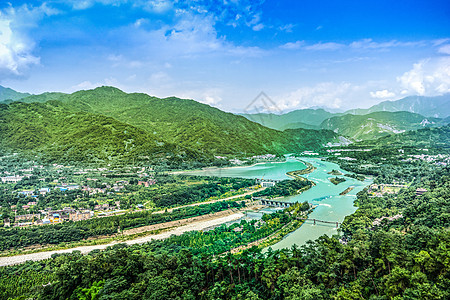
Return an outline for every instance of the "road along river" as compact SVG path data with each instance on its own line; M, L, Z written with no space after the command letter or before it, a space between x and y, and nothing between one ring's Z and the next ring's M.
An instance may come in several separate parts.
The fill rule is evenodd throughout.
M345 182L335 185L329 181L329 178L336 177L327 173L336 170L344 174L349 172L344 171L336 164L328 162L315 158L302 158L302 160L311 164L316 168L313 172L302 176L314 182L315 186L299 195L296 195L284 198L283 201L290 202L302 202L307 201L312 204L319 206L309 215L309 219L314 219L337 222L341 223L347 215L351 214L357 209L353 205L357 193L365 187L373 182L367 179L363 182L347 177ZM248 167L238 167L219 169L220 168L187 172L188 174L195 175L230 177L257 178L280 180L278 179L290 179L285 173L306 168L305 164L293 158L288 157L286 162L256 164ZM323 224L317 222L315 226L313 222L307 221L300 228L288 235L278 243L272 246L272 249L290 248L293 244L301 245L309 240L313 240L325 234L330 236L337 233L337 229L335 224ZM354 188L345 195L338 195L348 188Z

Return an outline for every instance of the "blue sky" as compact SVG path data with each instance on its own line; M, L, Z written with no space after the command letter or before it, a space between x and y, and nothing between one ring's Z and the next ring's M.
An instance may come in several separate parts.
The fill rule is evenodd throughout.
M358 107L367 107L384 100L398 99L410 95L439 95L450 92L450 5L448 1L423 0L368 1L232 0L209 1L201 0L175 1L153 0L74 0L24 1L19 0L0 3L0 84L21 91L35 93L50 91L70 92L105 85L113 85L127 92L143 92L160 97L175 96L194 99L232 112L243 111L262 90L275 102L276 112L316 106L340 110Z

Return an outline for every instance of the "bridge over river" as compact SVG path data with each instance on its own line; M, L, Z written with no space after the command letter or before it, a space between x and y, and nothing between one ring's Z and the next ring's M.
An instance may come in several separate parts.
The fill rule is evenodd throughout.
M253 197L252 200L257 201L261 201L261 204L264 205L274 207L280 207L282 208L289 207L295 203L276 200L264 199L266 198L258 197ZM322 220L314 218L297 218L298 220L311 221L313 222L313 225L316 225L316 222L321 223L331 224L335 224L337 229L341 223L340 223L336 221L330 221Z
M323 223L331 224L335 224L337 229L339 226L339 224L343 224L338 222L333 221L329 221L321 220L313 218L314 219L308 218L296 218L299 220L309 221L313 221L313 224L316 225L316 222Z

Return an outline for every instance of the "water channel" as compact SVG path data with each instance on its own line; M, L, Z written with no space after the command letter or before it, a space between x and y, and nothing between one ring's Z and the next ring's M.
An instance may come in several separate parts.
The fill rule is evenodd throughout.
M309 215L309 219L316 219L337 222L342 222L346 216L351 214L357 209L353 205L357 193L373 181L367 179L363 182L347 177L345 182L335 185L328 180L334 176L327 173L333 170L337 170L344 174L349 172L344 171L336 164L309 157L301 159L312 164L316 169L311 174L302 175L317 184L315 186L299 195L289 196L281 200L288 202L302 202L307 201L312 204L318 205L314 211ZM264 163L246 167L218 168L188 172L188 174L210 176L254 178L273 179L273 180L288 179L287 172L306 168L306 165L294 158L288 157L285 162L269 163ZM272 249L290 248L293 244L302 245L307 241L316 239L325 233L330 236L337 233L336 225L316 223L316 226L310 221L306 221L300 228L288 235L283 240L272 246ZM351 191L345 195L338 195L349 187L354 187Z

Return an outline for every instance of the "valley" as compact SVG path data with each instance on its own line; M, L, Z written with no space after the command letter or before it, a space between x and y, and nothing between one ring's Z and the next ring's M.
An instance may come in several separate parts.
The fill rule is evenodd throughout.
M319 292L335 296L347 284L365 283L367 268L374 266L379 259L406 270L426 248L437 259L436 241L445 241L448 222L445 214L450 156L450 131L445 119L404 111L377 111L366 114L329 113L321 109L300 111L269 117L258 115L262 124L252 121L252 115L238 116L194 101L171 97L162 99L142 94L128 94L110 86L71 94L49 93L38 95L21 94L0 104L1 204L0 237L0 281L4 287L20 284L28 295L46 295L62 288L68 296L78 284L70 283L60 271L68 265L81 263L87 275L104 260L114 266L165 257L178 266L187 258L190 268L201 269L208 265L212 278L226 274L219 285L259 286L263 294L274 296L274 291L251 276L262 278L273 266L275 258L284 261L280 276L290 276L293 265L303 265L297 276L307 276L313 285L323 285L323 279L314 276L318 271L331 277L349 272L341 255L351 256L353 275L336 281ZM369 251L366 247L376 247L380 239L393 246L386 252ZM371 275L380 284L390 276L388 267ZM423 230L437 239L415 245ZM433 272L423 270L428 282L442 282ZM18 297L17 292L0 288L1 297ZM319 267L307 259L317 255L327 263ZM409 254L402 260L389 260L390 255L399 255L407 248ZM355 252L355 248L366 250L364 260ZM197 278L210 290L212 282ZM35 279L30 281L28 269L31 265ZM123 285L120 293L131 293L130 289ZM340 266L338 271L328 269L332 264ZM146 273L148 267L140 267L137 272ZM143 282L129 277L126 282ZM328 253L339 252L338 258ZM92 264L82 263L92 258ZM251 271L240 269L241 264ZM195 261L204 260L199 266Z

